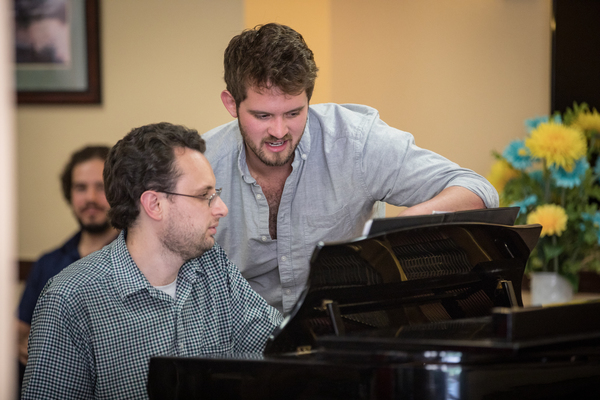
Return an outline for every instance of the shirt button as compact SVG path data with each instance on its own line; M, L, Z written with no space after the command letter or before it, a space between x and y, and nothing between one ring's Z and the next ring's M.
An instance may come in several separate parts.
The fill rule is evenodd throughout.
M263 242L266 242L268 238L266 237L268 236L262 236L261 238Z
M290 295L291 294L291 290L290 289L286 289L285 292L286 295Z
M181 342L178 344L179 349L182 350L184 349L184 344L185 343Z
M286 256L282 256L281 259L281 261L286 261L287 259L287 257Z
M261 194L257 194L256 197L257 199L261 199L262 197L262 195Z
M307 155L306 154L302 154L301 157L304 161L305 160L307 159Z

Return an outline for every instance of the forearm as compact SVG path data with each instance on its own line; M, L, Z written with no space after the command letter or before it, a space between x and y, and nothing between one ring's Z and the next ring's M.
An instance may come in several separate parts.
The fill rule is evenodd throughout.
M402 216L421 215L430 214L434 211L450 212L485 208L485 203L480 197L469 190L458 186L453 186L445 189L433 198L429 200L403 210L399 215Z

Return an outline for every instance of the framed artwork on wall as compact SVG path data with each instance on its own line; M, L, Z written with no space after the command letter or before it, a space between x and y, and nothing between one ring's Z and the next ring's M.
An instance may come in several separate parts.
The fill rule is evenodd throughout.
M18 104L39 104L52 103L75 104L95 104L101 103L99 29L99 0L14 0L15 50L15 68L17 99Z

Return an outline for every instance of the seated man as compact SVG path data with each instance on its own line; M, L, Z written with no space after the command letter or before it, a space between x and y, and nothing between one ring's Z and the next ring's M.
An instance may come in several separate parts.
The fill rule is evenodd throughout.
M224 106L235 120L208 132L203 136L208 146L206 156L214 169L218 185L224 187L224 199L230 207L230 215L222 224L216 238L255 290L280 311L289 312L303 291L308 277L309 261L317 242L343 240L360 235L365 222L372 217L377 201L409 207L402 215L428 214L434 211L455 211L498 206L498 193L483 177L433 152L417 147L411 134L392 128L380 120L377 110L363 105L309 104L318 71L313 55L300 34L285 25L268 24L243 32L232 39L225 52L224 73L226 88L220 95Z
M80 260L52 278L42 292L34 313L29 345L29 357L23 385L23 399L42 398L86 399L91 398L126 399L147 397L146 384L149 358L156 355L192 356L207 354L262 351L268 336L281 321L281 315L254 292L214 239L220 219L227 215L228 209L220 197L221 189L215 188L215 178L210 165L204 155L205 143L196 131L165 122L134 129L111 149L104 170L106 196L111 208L109 215L112 226L123 230L116 240L102 250Z
M72 155L61 176L63 194L80 226L80 230L59 248L43 255L34 265L29 274L18 310L19 344L19 358L22 372L27 361L27 344L33 312L40 293L48 280L69 265L81 258L99 250L114 239L118 233L108 222L108 215L109 205L104 194L104 184L102 174L109 147L105 146L88 146L79 150Z

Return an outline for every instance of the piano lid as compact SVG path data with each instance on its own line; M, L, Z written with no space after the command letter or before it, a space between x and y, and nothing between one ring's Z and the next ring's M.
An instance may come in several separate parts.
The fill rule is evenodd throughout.
M318 338L327 335L345 336L372 331L393 332L402 327L436 322L489 316L493 307L522 306L521 287L525 265L541 231L541 225L516 226L492 224L484 222L453 222L429 223L411 226L345 242L319 243L313 254L307 287L292 311L272 334L267 344L265 353L299 353L313 348Z

